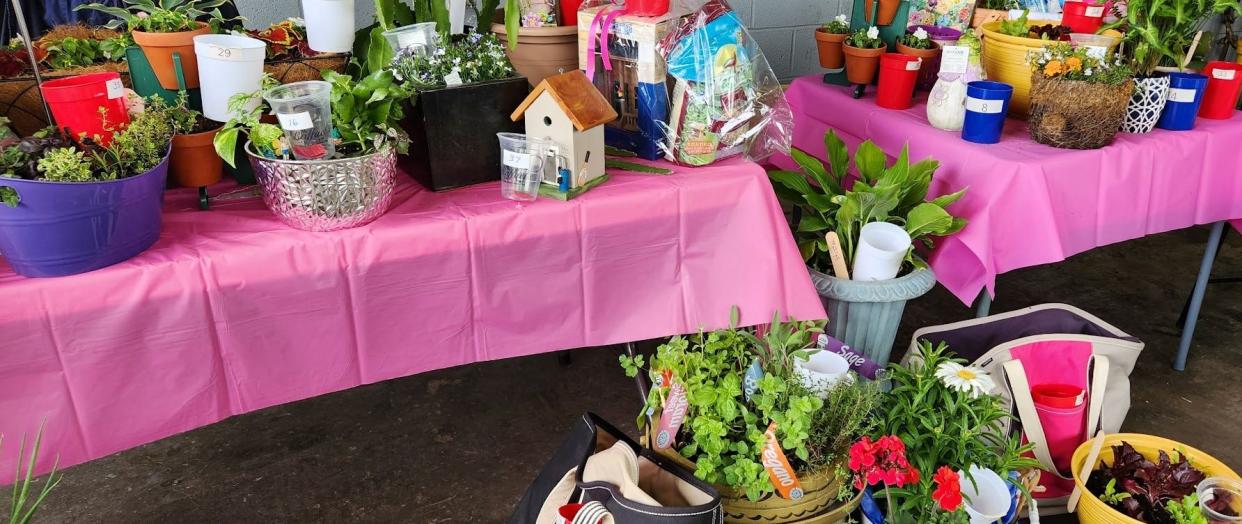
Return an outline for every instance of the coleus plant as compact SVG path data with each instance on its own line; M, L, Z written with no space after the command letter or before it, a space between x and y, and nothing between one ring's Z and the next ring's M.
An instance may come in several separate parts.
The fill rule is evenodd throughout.
M1100 468L1093 472L1087 482L1088 489L1098 496L1105 496L1111 483L1118 493L1125 493L1130 496L1107 496L1113 508L1132 518L1155 524L1175 524L1175 520L1168 510L1168 502L1178 501L1195 492L1198 484L1206 478L1205 474L1194 466L1183 453L1175 452L1177 459L1173 460L1166 451L1160 449L1156 462L1152 461L1137 451L1127 441L1112 447L1114 460L1111 465L1102 463Z

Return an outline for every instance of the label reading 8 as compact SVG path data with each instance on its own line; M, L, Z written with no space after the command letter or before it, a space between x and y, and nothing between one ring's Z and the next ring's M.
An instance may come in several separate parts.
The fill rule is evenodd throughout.
M1196 92L1194 89L1176 88L1169 89L1168 100L1170 102L1185 103L1190 103L1194 102Z
M997 114L1001 113L1004 105L1003 100L988 100L971 97L967 97L965 106L967 111L988 114Z
M125 88L123 83L119 78L107 80L105 85L108 99L111 100L123 97Z
M506 166L522 170L530 169L531 165L531 158L530 154L504 150L502 157L502 163Z
M313 120L308 112L299 112L301 113L281 114L276 114L282 128L286 131L299 131L313 128Z
M1104 6L1088 6L1085 11L1085 16L1093 18L1098 18L1103 16L1104 10Z

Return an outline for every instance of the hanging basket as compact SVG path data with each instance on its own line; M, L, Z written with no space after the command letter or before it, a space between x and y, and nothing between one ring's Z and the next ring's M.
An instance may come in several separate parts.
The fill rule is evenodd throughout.
M1126 111L1133 89L1133 81L1127 81L1120 85L1105 85L1076 80L1048 79L1037 72L1032 75L1032 82L1030 102L1029 131L1034 141L1055 147L1069 149L1097 149L1111 143L1126 117Z
M283 84L287 84L301 81L322 80L321 70L330 70L344 74L348 62L349 54L322 54L313 57L276 60L264 64L264 71Z
M1122 127L1123 132L1138 134L1147 133L1153 130L1159 119L1167 100L1170 81L1166 75L1157 77L1141 78L1134 79L1136 86L1127 107L1126 115Z
M23 76L0 80L0 113L8 117L15 132L20 136L28 136L50 125L45 112L40 91L34 76ZM114 71L120 73L122 81L129 88L131 84L125 62L118 62L73 69L43 72L43 80L48 80L83 74Z

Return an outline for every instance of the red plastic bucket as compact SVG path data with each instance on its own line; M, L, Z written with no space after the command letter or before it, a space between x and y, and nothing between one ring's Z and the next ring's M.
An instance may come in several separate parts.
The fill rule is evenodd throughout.
M625 5L626 7L626 14L638 16L650 17L661 16L665 14L669 11L669 0L628 0Z
M561 10L561 26L573 26L578 24L578 11L582 4L582 0L562 0L560 8Z
M1102 25L1105 9L1105 5L1096 5L1083 1L1066 1L1063 10L1062 25L1070 27L1072 32L1094 34Z
M1208 77L1208 81L1203 101L1198 114L1200 118L1217 119L1228 119L1232 117L1239 95L1242 91L1242 64L1219 61L1210 61L1203 70L1203 74Z
M42 87L42 94L52 113L58 128L68 128L70 134L76 137L84 133L88 137L99 136L100 144L107 145L111 142L112 132L104 126L114 130L120 130L129 124L130 120L125 107L124 86L117 72L103 72L46 81Z
M901 110L910 108L913 104L913 93L921 65L921 60L917 57L894 53L887 53L881 56L877 99L876 104L883 108Z

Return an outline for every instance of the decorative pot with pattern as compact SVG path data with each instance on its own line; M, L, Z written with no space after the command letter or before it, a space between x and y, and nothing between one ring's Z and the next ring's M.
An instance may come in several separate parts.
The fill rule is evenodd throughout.
M1140 134L1152 131L1159 119L1167 100L1170 81L1166 75L1157 77L1135 78L1135 89L1126 110L1126 116L1121 128L1123 132Z
M253 146L248 143L246 149L262 192L264 203L281 221L294 228L311 231L332 231L361 226L373 221L387 212L395 187L396 155L393 147L387 145L377 152L357 157L322 160L293 160L269 159L255 153Z
M813 282L824 304L829 320L827 333L882 366L888 363L894 340L907 302L925 294L933 288L936 282L936 277L930 268L915 270L893 279L882 281L867 281L845 280L808 268Z

